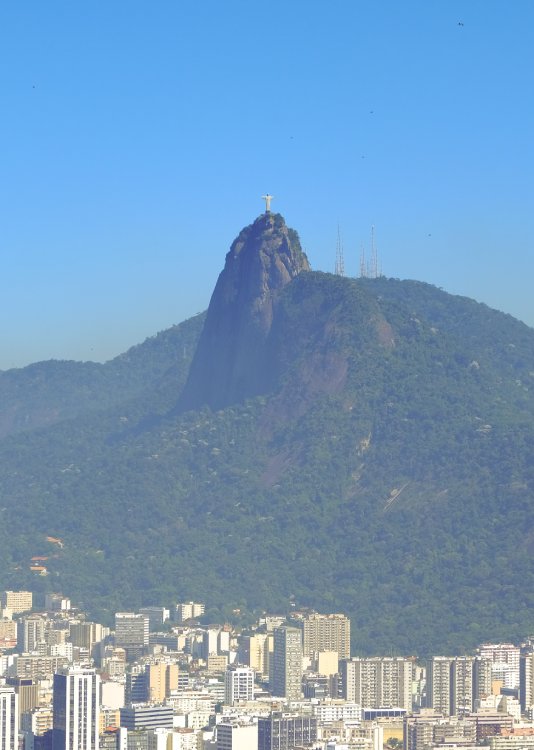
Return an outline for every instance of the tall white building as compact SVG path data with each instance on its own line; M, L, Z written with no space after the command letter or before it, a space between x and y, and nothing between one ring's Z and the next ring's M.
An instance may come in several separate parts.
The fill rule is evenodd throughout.
M451 713L451 666L454 659L442 656L435 656L427 663L427 706L448 717Z
M479 657L465 656L450 657L436 656L431 659L427 666L427 705L445 716L463 716L472 712L475 707L475 702L487 690L487 670L483 669L487 662Z
M360 658L356 657L341 663L341 668L343 691L344 698L365 708L404 708L410 712L412 706L412 661L399 657L378 657Z
M239 701L252 701L254 697L254 685L255 675L254 670L249 667L245 667L236 665L230 665L225 672L225 704L232 705Z
M301 634L300 629L287 626L282 626L274 630L273 662L271 691L275 697L284 697L290 700L300 700L302 693L301 685L303 670L303 658Z
M520 692L521 710L525 713L531 710L534 705L534 651L529 651L521 656L520 663Z
M493 679L502 681L505 688L516 689L519 687L520 679L520 648L510 643L503 643L495 644L487 643L482 645L478 648L478 652L482 658L489 659L492 663L492 673Z
M4 686L0 686L0 750L18 750L18 735L19 729L18 706L18 697L13 688Z
M456 716L460 716L468 714L472 712L474 708L474 670L475 658L470 656L459 656L454 658L451 667L451 713Z
M53 750L98 750L100 702L100 678L93 669L77 667L67 667L54 675L53 688Z
M38 650L39 645L45 643L45 635L48 623L44 617L37 615L30 615L19 620L17 624L17 643L19 650L23 653L30 653Z

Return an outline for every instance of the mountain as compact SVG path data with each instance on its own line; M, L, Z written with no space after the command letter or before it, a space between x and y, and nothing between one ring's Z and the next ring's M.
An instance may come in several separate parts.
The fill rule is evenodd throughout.
M90 362L58 361L52 360L33 364L23 368L0 372L0 438L20 432L26 432L41 428L95 411L101 411L134 398L149 389L157 393L171 377L175 391L184 383L204 320L204 314L198 316L160 333L104 364Z
M44 591L61 589L105 620L117 609L193 597L207 600L210 620L230 618L237 607L249 618L262 609L286 611L294 602L327 611L344 611L352 617L354 653L446 653L466 651L485 639L518 639L531 631L534 600L534 462L534 331L510 316L420 282L381 278L351 279L310 271L296 236L277 215L264 215L241 233L231 249L205 319L183 323L190 344L198 340L188 376L181 366L181 334L170 347L171 366L142 381L149 362L125 368L119 379L130 377L138 384L129 397L104 399L98 410L87 404L55 424L3 437L0 441L0 568L3 587L28 586ZM35 576L28 567L32 556L46 556L47 577ZM18 403L26 402L22 385ZM61 538L61 547L46 537Z
M207 405L211 408L218 409L245 398L270 391L274 385L273 374L274 364L268 356L266 344L273 323L274 309L277 294L301 272L310 270L309 263L301 248L297 233L287 227L282 215L266 212L239 233L226 257L225 266L219 277L208 308L206 320L185 387L180 399L180 409L198 408Z

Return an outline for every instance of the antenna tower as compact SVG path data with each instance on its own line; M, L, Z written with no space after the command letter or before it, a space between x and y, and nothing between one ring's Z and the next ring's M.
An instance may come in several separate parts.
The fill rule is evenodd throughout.
M365 255L365 249L363 244L363 242L361 246L360 257L360 277L364 279L367 275L367 269Z
M341 276L345 276L344 257L343 245L342 244L339 225L338 224L337 238L336 251L335 274Z
M379 275L378 270L378 260L376 247L375 242L375 236L374 225L372 225L371 230L371 251L370 272L369 274L371 278L378 278Z

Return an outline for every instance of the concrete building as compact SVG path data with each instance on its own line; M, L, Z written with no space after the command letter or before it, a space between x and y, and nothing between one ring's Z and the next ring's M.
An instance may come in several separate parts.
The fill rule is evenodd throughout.
M534 735L525 735L518 733L519 734L513 733L500 736L494 736L489 738L489 744L490 750L534 750Z
M110 629L98 623L87 621L73 622L69 624L69 637L74 647L84 648L91 652L95 644L102 642L110 634Z
M169 609L164 607L152 606L139 609L139 614L149 617L149 627L151 631L160 628L169 619L170 615Z
M147 701L148 697L148 690L146 668L146 664L132 664L126 674L125 691L125 701L127 705L135 703L143 703Z
M303 674L302 683L302 691L305 699L324 699L332 697L331 681L328 676L307 671Z
M179 675L179 669L176 663L157 662L159 663L149 663L146 667L146 684L149 702L162 703L171 693L171 691L178 689Z
M50 594L45 594L45 610L48 612L65 612L71 610L71 602L69 598L65 597L61 594L55 593Z
M149 642L149 619L147 616L130 612L117 612L115 615L115 645L126 649L128 646L147 646Z
M41 744L44 744L44 736L46 735L51 739L52 728L53 724L53 715L52 708L48 706L43 706L32 709L32 711L26 712L21 715L21 719L20 728L23 736L24 744L24 750L33 750Z
M17 622L11 619L5 618L0 620L0 649L4 648L9 649L14 648L17 644Z
M534 651L529 651L521 655L520 660L520 688L519 695L521 707L523 713L531 712L534 705Z
M4 610L6 609L15 614L32 610L33 598L32 592L26 591L12 591L6 590L1 593L0 598L0 608Z
M317 719L319 724L325 723L329 723L337 721L355 721L360 722L362 718L362 707L355 703L351 703L343 700L326 700L319 703L313 704L312 709L313 714Z
M226 671L228 664L228 656L225 654L220 654L214 653L207 656L206 661L206 668L208 673L213 674L223 673Z
M130 612L119 612L115 614L115 645L125 649L127 660L132 661L141 656L144 652L149 643L149 619L147 616Z
M427 666L427 706L448 716L464 716L472 712L491 691L492 663L486 658L469 656L447 657L436 656L431 659Z
M274 630L272 681L271 691L275 697L284 697L289 700L299 700L301 696L301 685L303 669L303 659L301 633L300 629L287 626L282 626Z
M497 644L485 643L480 646L477 650L479 655L483 658L488 659L492 662L492 671L493 679L502 681L505 688L514 689L519 688L520 680L520 648L510 643L501 643Z
M33 679L33 680L42 679L52 679L55 672L68 663L68 658L61 656L52 656L29 655L25 656L15 656L15 672L17 677Z
M229 649L229 632L219 627L210 627L203 632L202 637L202 646L201 650L202 658L206 660L210 655L214 654L219 655L228 653Z
M341 662L341 672L342 696L345 700L356 703L364 708L402 708L410 712L412 706L412 664L410 660L399 657L378 657L360 658L356 657Z
M291 624L299 625L302 629L303 647L303 656L312 658L316 653L324 651L336 651L339 659L350 659L350 621L344 614L327 614L311 613L296 621L291 620Z
M201 617L204 613L205 609L205 604L191 601L189 602L178 603L175 608L175 618L178 623L182 624L188 620Z
M173 710L171 706L161 705L138 704L128 707L120 708L120 725L130 731L146 729L165 728L173 729Z
M443 714L436 712L429 708L422 710L420 713L406 716L403 721L403 746L404 750L421 750L432 744L434 737L434 727L441 721L443 721Z
M269 718L259 717L258 722L258 750L287 750L313 743L317 740L317 721L315 717L275 712Z
M224 720L217 725L216 732L216 746L217 750L258 750L258 727L255 723Z
M451 715L451 667L453 660L452 658L440 656L435 656L427 662L427 707L446 716Z
M53 686L53 750L98 750L100 701L100 678L93 669L73 667L67 667L54 675Z
M43 616L36 614L21 618L17 624L17 641L18 649L23 653L30 653L38 651L40 644L45 644L45 633L49 624Z
M19 720L23 713L30 711L39 705L39 686L37 681L30 678L11 677L6 679L6 684L14 689L18 697Z
M466 717L466 720L473 722L476 732L476 742L479 744L488 744L489 738L506 733L511 733L513 726L513 719L509 714L490 709L485 710L480 710L473 713Z
M101 706L113 710L117 710L125 705L125 685L123 682L101 679Z
M273 645L274 641L272 633L255 633L257 634L241 636L238 655L239 663L246 665L254 669L256 673L268 678L273 650Z
M249 667L231 665L226 669L225 676L225 704L232 705L240 701L252 701L254 697L254 689L255 675L254 670Z
M478 656L474 659L473 670L473 695L474 709L476 710L480 702L485 698L492 693L492 663L489 659Z
M451 694L450 705L451 715L458 716L464 716L474 710L474 684L473 679L475 659L469 656L460 656L454 658L451 665Z
M314 654L313 665L314 670L318 673L329 677L333 676L339 672L339 660L337 652L333 651L322 651Z
M19 717L18 706L18 697L13 688L5 686L0 686L0 750L18 750Z

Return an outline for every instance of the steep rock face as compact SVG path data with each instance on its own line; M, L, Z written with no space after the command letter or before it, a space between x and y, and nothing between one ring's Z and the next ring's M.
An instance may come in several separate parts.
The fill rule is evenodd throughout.
M206 321L184 390L177 407L180 411L208 405L215 410L266 391L272 384L275 372L269 361L266 343L273 321L274 305L277 293L301 272L310 270L309 262L301 248L297 233L286 226L283 216L266 212L239 233L226 257L225 266L219 277L209 305Z

